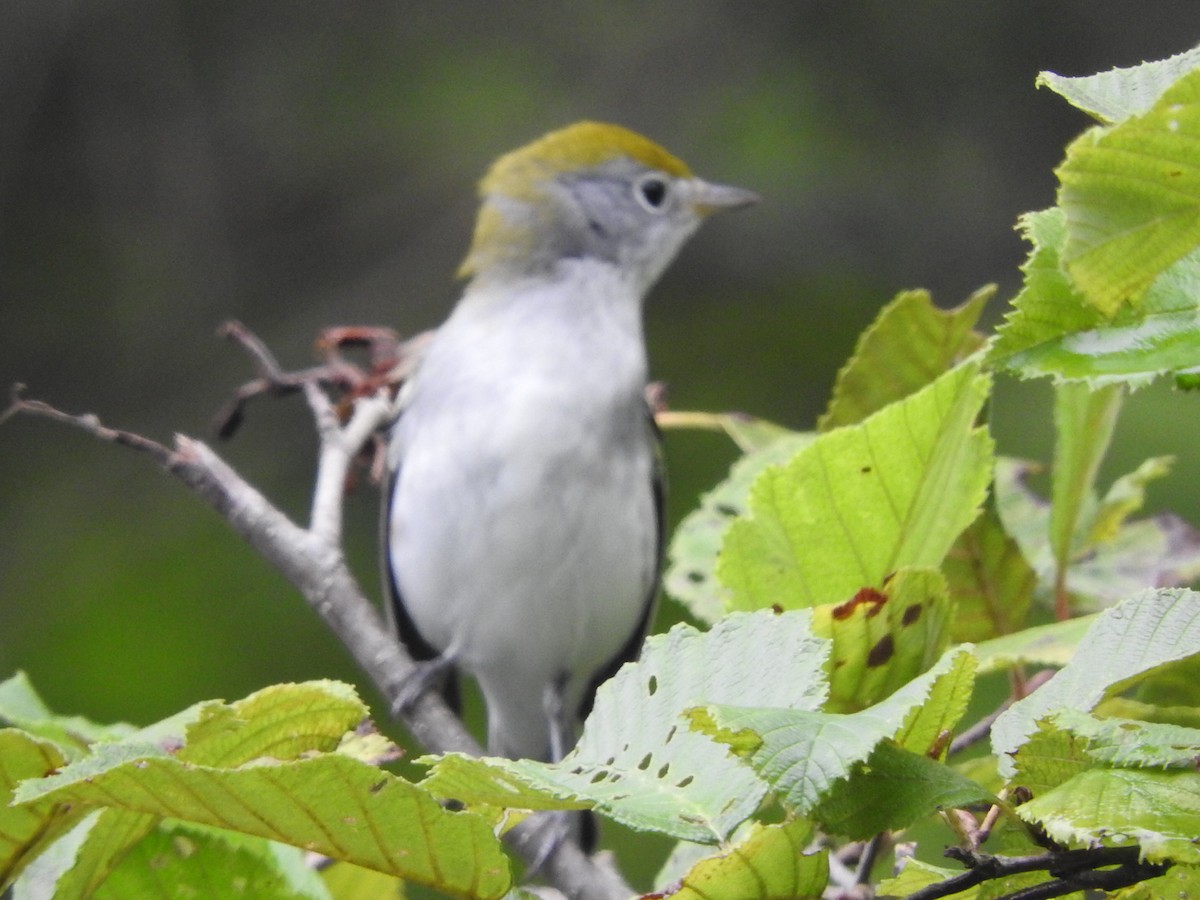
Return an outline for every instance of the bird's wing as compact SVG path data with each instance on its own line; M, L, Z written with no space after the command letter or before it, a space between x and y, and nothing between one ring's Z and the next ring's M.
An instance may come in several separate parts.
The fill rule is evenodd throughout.
M649 489L653 494L656 535L652 574L647 587L641 616L624 645L593 677L580 703L579 720L586 718L593 704L596 690L605 681L614 676L621 666L638 658L642 644L652 624L657 607L665 547L665 527L666 474L661 435L654 418L653 411L647 403L647 428L654 442L655 452L655 464Z

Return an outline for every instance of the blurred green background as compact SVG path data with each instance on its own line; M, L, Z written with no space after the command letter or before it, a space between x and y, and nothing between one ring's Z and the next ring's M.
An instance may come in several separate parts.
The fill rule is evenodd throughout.
M670 383L674 408L745 409L800 429L811 427L857 334L898 289L927 286L946 307L987 281L1001 285L988 322L995 324L1017 287L1024 249L1012 226L1019 214L1054 202L1053 166L1088 119L1033 83L1039 69L1081 75L1179 52L1200 40L1196 0L973 3L694 2L548 3L211 0L7 0L0 8L0 386L25 381L30 395L167 441L175 430L211 440L210 418L252 370L243 354L213 337L218 322L235 316L260 333L288 367L308 364L316 331L331 324L387 324L409 333L438 323L457 294L452 275L470 236L475 183L492 157L584 116L621 122L665 144L703 176L756 189L764 203L707 225L656 290L646 313L653 375ZM283 581L181 487L136 456L44 421L14 419L0 429L0 677L23 667L55 708L104 720L152 721L204 697L236 698L274 681L327 677L360 680L354 664ZM1194 401L1162 384L1135 394L1120 425L1109 476L1155 453L1178 453L1179 469L1151 497L1199 522ZM302 517L310 484L315 439L302 403L259 402L238 437L218 449L272 498ZM1046 386L1000 382L991 413L1001 450L1045 459L1051 442ZM672 434L668 445L674 519L723 473L734 453L719 436ZM375 592L375 492L363 488L349 502L349 553L366 586Z

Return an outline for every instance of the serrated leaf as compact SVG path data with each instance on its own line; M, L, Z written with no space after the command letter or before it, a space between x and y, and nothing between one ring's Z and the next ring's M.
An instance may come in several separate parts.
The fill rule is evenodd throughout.
M1096 387L1114 383L1141 385L1160 374L1188 372L1195 367L1200 343L1200 252L1189 254L1170 267L1151 284L1139 308L1123 307L1111 318L1087 303L1073 284L1061 264L1067 237L1065 213L1059 208L1023 215L1018 225L1033 247L1023 268L1024 284L987 354L988 363L1027 378L1051 375L1058 381L1084 380Z
M681 715L685 710L703 703L749 702L792 709L819 709L828 691L823 670L829 646L812 632L809 612L760 613L727 615L705 633L683 624L647 640L639 661L623 667L615 677L601 686L577 747L556 765L529 760L457 759L445 768L440 761L424 784L437 794L471 803L499 805L527 800L519 791L530 790L546 795L541 808L571 808L581 799L612 818L638 830L655 830L685 840L711 844L723 840L756 809L767 789L754 773L728 754L725 747L689 730Z
M198 719L188 726L177 758L189 762L218 766L235 766L260 757L291 759L305 752L326 752L334 750L345 735L368 717L369 712L350 685L332 681L315 681L306 683L272 685L232 704L213 701L200 705Z
M935 667L867 710L849 714L711 704L707 706L708 720L692 720L718 741L728 734L754 733L759 741L744 757L782 796L786 807L798 815L809 815L837 782L850 776L884 740L895 740L905 749L924 753L941 733L952 731L970 696L975 661L969 650L959 648L945 654Z
M1056 724L1052 717L1038 722L1035 730L1014 756L1015 767L1011 782L1027 788L1036 796L1053 790L1095 765L1085 754L1086 741L1078 737Z
M1196 813L1200 806L1200 774L1193 772L1161 772L1143 769L1096 768L1083 771L1061 785L1017 807L1017 813L1025 821L1039 824L1051 838L1066 845L1085 846L1097 843L1107 846L1140 845L1143 857L1151 861L1173 860L1193 864L1200 863L1200 846L1196 845Z
M1095 614L1033 627L977 644L975 650L979 663L980 674L1021 665L1048 666L1060 667L1066 665L1074 655L1081 641L1100 615Z
M865 588L845 603L821 605L813 610L813 631L833 642L829 664L830 696L826 710L840 712L860 710L877 702L930 667L948 646L952 608L944 578L938 570L904 568L888 578L881 589Z
M1023 745L1039 720L1062 709L1091 710L1112 689L1123 686L1156 667L1200 652L1200 595L1187 589L1143 591L1103 613L1088 631L1072 660L1034 693L1016 702L997 719L992 728L992 746L1000 761L1002 774L1011 775L1013 771L1011 755Z
M1077 710L1069 709L1058 712L1053 718L1054 724L1083 740L1086 757L1108 765L1135 768L1171 768L1194 767L1200 754L1200 729L1171 724L1151 722L1120 718L1099 718Z
M856 840L869 838L885 831L907 827L936 812L980 802L996 802L991 792L948 766L885 742L877 746L865 763L856 767L848 779L835 783L814 814L826 831Z
M1027 562L1015 540L1006 533L994 509L989 507L961 534L948 554L943 567L955 611L951 624L951 639L958 642L975 642L1018 631L1026 624L1038 576Z
M1200 78L1200 70L1193 70L1168 88L1149 111L1106 130L1093 129L1068 147L1066 160L1057 172L1060 181L1059 204L1067 214L1068 234L1062 258L1073 279L1088 300L1109 317L1126 301L1137 305L1148 287L1165 269L1200 246Z
M40 739L24 731L15 728L0 730L0 892L15 879L18 874L50 844L74 825L85 813L74 811L54 800L46 800L25 806L10 806L14 790L24 779L43 777L66 764L67 758L60 746L50 741Z
M783 465L766 469L750 488L750 515L734 521L726 534L717 567L718 578L731 590L733 606L744 609L779 607L793 609L846 600L863 587L880 587L888 575L903 567L937 568L956 537L976 517L990 479L992 443L985 430L974 423L991 385L974 363L960 366L918 392L872 415L861 424L825 433Z
M1047 71L1039 73L1035 85L1048 87L1061 95L1073 105L1108 123L1116 123L1130 117L1148 112L1168 88L1183 75L1200 66L1200 48L1194 48L1163 60L1147 62L1129 68L1116 68L1090 76L1074 77L1063 76Z
M955 309L943 311L935 307L927 290L903 291L883 308L873 323L860 336L854 352L837 377L828 408L818 421L818 430L823 432L839 426L856 424L868 416L926 386L981 347L984 339L973 330L985 305L995 292L995 285L989 285L976 292Z
M662 896L678 900L820 900L828 882L828 862L825 852L805 853L814 836L812 825L801 819L778 825L754 825L747 836L730 848L696 863L680 881L678 888Z
M701 497L700 505L683 519L673 534L667 554L668 563L663 583L667 593L684 605L701 621L712 624L729 610L729 591L717 579L715 573L719 551L729 526L737 516L745 514L751 485L760 473L769 466L784 462L816 438L816 434L791 432L749 453L734 463L727 478Z
M78 716L63 716L53 713L46 705L24 673L20 672L0 683L0 721L21 729L32 735L53 741L70 757L78 756L94 740L121 738L133 732L134 727L123 723L108 725L99 724Z
M130 747L101 744L92 757L51 777L23 784L17 792L19 802L48 801L100 805L220 827L286 843L435 887L451 894L500 897L508 887L507 861L488 825L476 817L448 812L420 788L362 762L333 753L284 763L260 762L229 770L185 763L165 755L130 758Z

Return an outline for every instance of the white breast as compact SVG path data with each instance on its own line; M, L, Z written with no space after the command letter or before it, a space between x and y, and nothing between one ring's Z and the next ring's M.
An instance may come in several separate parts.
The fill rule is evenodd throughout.
M585 275L589 290L544 289L531 285L519 303L487 292L468 294L432 343L393 436L392 461L399 468L390 515L390 556L407 612L427 641L480 680L489 708L492 751L542 755L545 745L544 694L562 678L569 703L576 703L591 678L630 640L652 592L657 550L653 440L642 396L646 376L638 299L617 282Z

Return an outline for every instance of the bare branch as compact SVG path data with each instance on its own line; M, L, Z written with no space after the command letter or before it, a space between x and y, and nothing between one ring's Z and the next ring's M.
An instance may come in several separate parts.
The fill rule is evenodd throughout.
M1032 856L1011 857L995 856L954 847L946 849L946 856L962 862L968 867L965 872L909 894L906 900L936 900L959 893L984 882L1023 873L1045 871L1052 876L1052 880L1007 894L996 900L1047 900L1088 889L1110 891L1163 875L1170 867L1169 863L1149 863L1140 861L1141 848L1135 845L1127 847L1100 847L1077 850L1056 850Z

